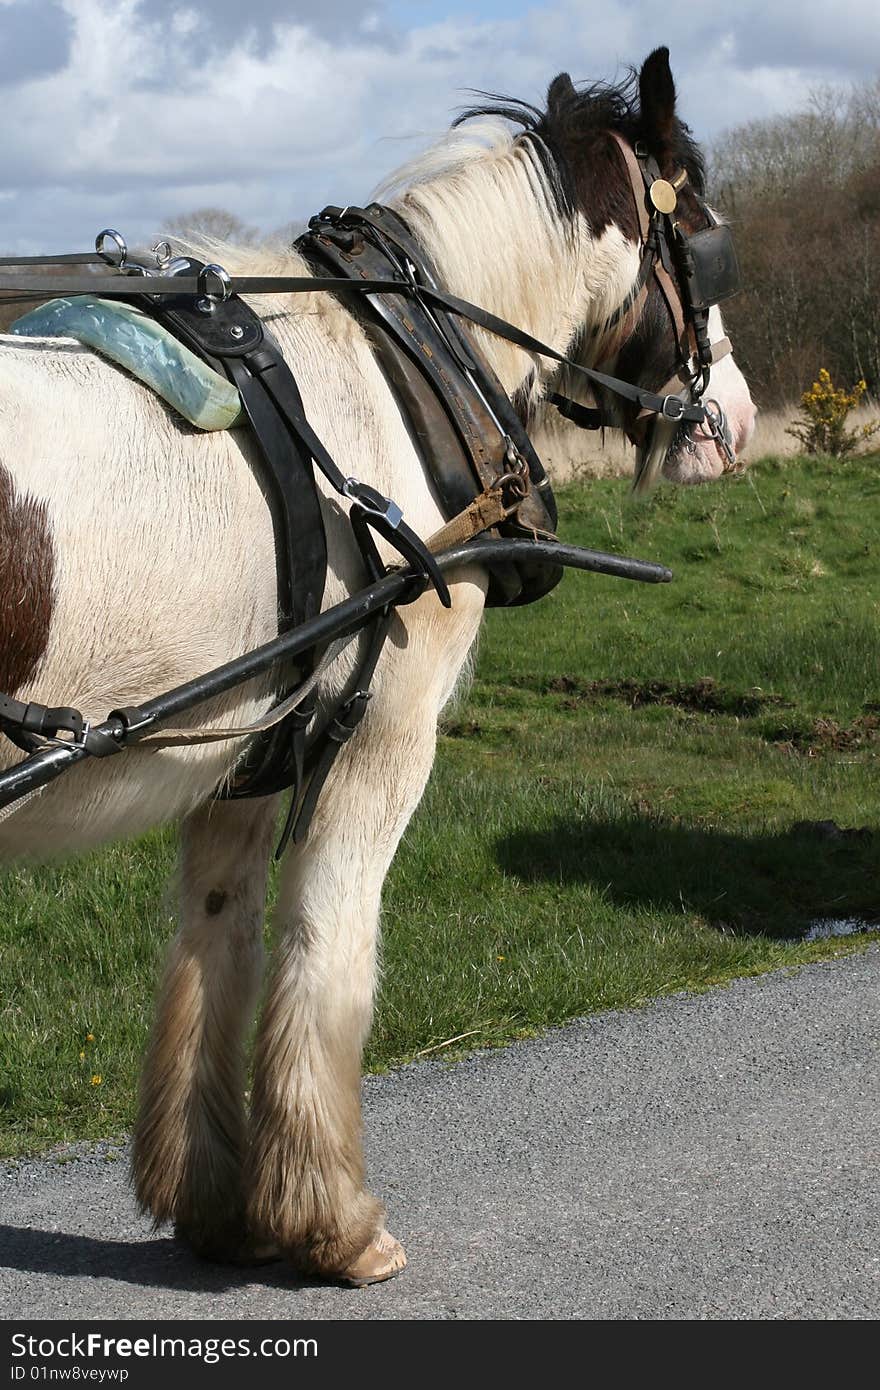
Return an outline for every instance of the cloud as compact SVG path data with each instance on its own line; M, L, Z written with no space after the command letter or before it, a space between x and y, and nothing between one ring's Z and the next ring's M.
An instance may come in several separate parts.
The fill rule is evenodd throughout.
M833 7L811 1L796 4L793 0L775 0L772 5L753 1L739 8L734 35L734 52L738 64L748 68L754 66L769 70L802 69L818 78L869 78L875 76L880 62L880 26L877 21L876 5L862 0L835 0Z
M328 202L361 201L380 178L441 132L474 87L542 101L549 79L563 67L576 79L615 78L659 43L669 43L683 114L701 139L727 126L799 106L817 82L869 78L880 68L880 37L871 4L840 0L830 25L825 6L810 0L681 9L660 0L556 0L540 8L475 0L466 11L442 12L437 0L419 6L334 0L317 7L311 0L209 0L63 0L62 24L49 25L50 0L0 0L0 63L8 83L0 113L0 247L25 251L83 246L102 224L120 225L132 241L143 239L167 217L207 203L223 203L247 222L269 228L309 214ZM25 9L42 13L52 34L44 61L19 23ZM21 52L20 69L12 72L5 54Z
M65 12L58 0L9 0L0 7L0 87L15 84L28 78L54 72L64 68L69 58L74 28L72 17Z
M197 61L199 50L212 52L233 44L247 44L264 57L274 48L278 31L290 26L305 28L326 37L344 42L354 38L368 42L390 37L394 30L384 24L384 0L323 0L318 5L312 0L249 0L245 5L239 0L150 0L149 13L152 22L168 26L186 40L192 58Z

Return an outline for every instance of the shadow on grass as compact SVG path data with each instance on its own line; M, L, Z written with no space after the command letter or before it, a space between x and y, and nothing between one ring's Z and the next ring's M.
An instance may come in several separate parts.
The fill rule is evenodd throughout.
M759 934L778 939L802 937L818 919L862 919L873 928L880 926L880 834L866 829L841 831L831 822L807 823L775 836L753 837L685 826L635 816L620 820L562 821L547 829L517 832L498 841L497 858L505 872L523 881L591 885L615 905L631 911L642 909L700 916L712 926L745 934Z

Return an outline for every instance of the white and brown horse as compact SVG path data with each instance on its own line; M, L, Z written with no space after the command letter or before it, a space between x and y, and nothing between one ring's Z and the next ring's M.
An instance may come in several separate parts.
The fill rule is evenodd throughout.
M241 742L131 751L58 782L0 823L0 850L6 857L72 852L173 819L183 820L181 923L170 953L143 1075L134 1144L134 1185L143 1208L205 1253L231 1257L271 1245L309 1271L359 1282L386 1278L403 1264L403 1251L384 1229L381 1204L364 1188L359 1071L373 1003L382 881L432 768L437 718L465 666L483 614L486 576L475 568L456 574L450 612L430 592L396 615L365 721L334 767L305 843L288 850L280 883L275 957L256 1039L250 1114L246 1114L246 1042L261 983L264 900L278 798L218 803L211 795L241 754ZM278 609L273 531L246 433L193 434L154 395L91 352L67 341L0 339L0 691L49 704L75 705L94 721L187 680L276 635ZM553 81L545 113L519 106L498 112L464 124L407 171L388 202L406 218L450 289L563 351L580 350L630 291L640 262L631 185L612 130L643 140L665 174L685 163L696 189L701 188L699 155L678 119L666 50L655 52L630 89L575 90L567 76ZM419 454L361 328L337 301L319 294L262 301L274 334L295 370L310 420L333 455L401 505L409 524L426 537L443 522ZM609 361L607 344L594 343L588 358L655 390L675 367L674 332L658 293L652 292L638 325ZM551 370L548 362L477 330L478 343L508 391L526 408L541 400ZM346 517L334 497L324 504L330 561L325 605L364 582ZM730 356L713 369L709 394L720 399L739 449L755 415L745 382ZM197 710L194 723L241 726L271 704L272 683L263 678ZM720 475L723 458L709 439L670 452L664 470L680 482ZM298 256L224 250L216 255L235 273L306 273ZM326 682L324 701L338 695L352 668L353 653ZM0 767L21 755L3 739Z

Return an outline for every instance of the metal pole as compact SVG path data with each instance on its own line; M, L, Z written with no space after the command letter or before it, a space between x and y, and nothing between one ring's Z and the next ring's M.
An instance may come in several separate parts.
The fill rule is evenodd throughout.
M410 571L395 571L292 630L215 669L138 706L139 723L129 730L120 718L111 718L96 726L96 731L111 736L125 749L158 724L240 684L276 664L363 626L373 614L401 599L409 587L419 579ZM649 583L667 583L673 574L662 565L550 541L480 537L435 557L442 572L466 565L527 559ZM0 809L44 786L76 764L92 756L82 744L66 743L39 750L0 775Z

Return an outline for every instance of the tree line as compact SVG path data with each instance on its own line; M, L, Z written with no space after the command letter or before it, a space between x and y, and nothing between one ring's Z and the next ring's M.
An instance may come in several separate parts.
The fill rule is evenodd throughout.
M880 396L880 79L849 90L825 89L814 92L805 111L749 123L726 132L710 150L710 197L733 225L745 290L724 307L724 316L737 356L759 406L776 406L789 402L807 390L823 366L835 382L848 388L863 379L871 396Z

